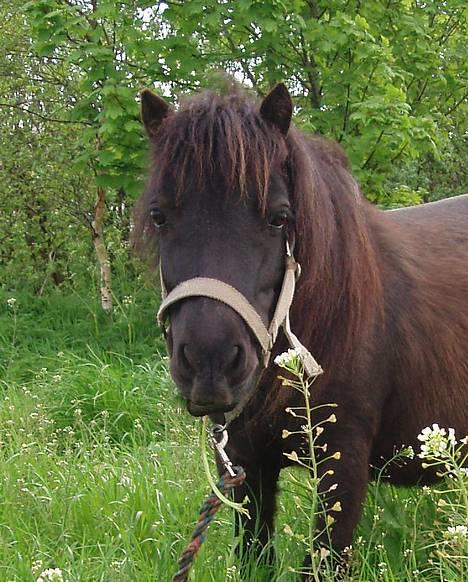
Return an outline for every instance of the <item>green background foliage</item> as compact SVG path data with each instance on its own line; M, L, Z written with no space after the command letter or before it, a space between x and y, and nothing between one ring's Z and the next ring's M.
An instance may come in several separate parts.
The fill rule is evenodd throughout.
M175 104L180 96L214 84L213 73L227 71L262 96L278 81L286 81L295 101L295 123L306 130L320 132L342 143L367 198L384 206L413 204L463 192L466 173L463 157L466 153L466 14L463 1L438 2L333 0L209 1L189 0L158 3L141 0L37 0L25 3L7 0L1 4L0 77L0 140L2 159L0 170L0 206L2 210L2 261L11 267L0 274L4 281L21 264L22 284L32 284L36 293L86 271L82 258L92 264L90 233L96 187L105 188L107 209L105 231L108 242L119 245L128 238L131 207L145 184L146 142L139 119L138 91L150 85Z
M200 473L194 424L182 414L168 377L162 339L154 324L155 287L129 253L132 206L144 187L148 145L139 119L139 91L150 86L175 106L182 95L218 84L217 73L225 71L263 97L276 82L284 80L295 100L294 124L337 140L346 151L366 197L384 207L410 205L463 193L466 186L466 6L460 0L329 0L176 0L158 3L146 0L2 0L0 7L0 425L0 580L36 580L33 561L41 560L44 567L61 567L69 580L170 580L176 555L189 532L206 484ZM414 492L372 487L357 537L355 581L461 580L464 572L466 547L447 547L439 532L461 517L436 507L447 491ZM295 580L289 566L300 566L307 523L296 516L304 496L293 475L283 477L275 580ZM98 188L106 192L104 235L113 274L114 313L109 318L98 304L99 271L93 249L94 207ZM234 539L228 514L217 523L211 536L223 542L205 550L206 568L197 569L198 580L240 580L230 546Z

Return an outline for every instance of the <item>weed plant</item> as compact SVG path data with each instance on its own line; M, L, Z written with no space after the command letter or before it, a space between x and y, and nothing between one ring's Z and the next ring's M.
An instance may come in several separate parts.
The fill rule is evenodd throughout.
M0 582L90 581L119 582L171 581L179 554L190 535L201 503L208 491L198 444L199 425L185 413L169 378L163 344L154 322L154 292L137 285L126 289L110 320L101 314L96 300L83 292L52 292L40 298L26 292L0 291ZM371 486L351 555L353 580L358 582L393 581L461 582L466 575L467 537L466 472L463 468L461 436L431 428L424 442L427 464L437 463L445 478L434 488L397 489L381 483ZM247 564L247 574L239 571L231 509L223 509L212 524L194 568L192 580L199 582L259 582L263 580L282 582L297 580L305 549L310 548L312 495L304 489L295 469L282 474L277 533L273 538L277 559L272 568L262 573L255 563ZM437 436L440 447L429 446Z

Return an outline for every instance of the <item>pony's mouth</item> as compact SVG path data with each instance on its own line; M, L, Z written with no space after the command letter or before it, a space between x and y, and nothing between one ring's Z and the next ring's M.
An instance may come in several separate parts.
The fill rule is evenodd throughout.
M195 417L218 415L231 412L241 402L245 403L250 400L249 396L253 396L254 390L258 382L259 374L261 371L257 365L251 369L245 371L240 381L230 385L224 380L214 384L210 383L208 378L205 384L202 379L188 379L179 376L177 368L171 370L172 376L178 389L178 393L182 398L189 414ZM203 389L199 389L201 385Z
M219 414L228 412L234 409L236 404L234 402L228 405L226 404L204 403L197 403L187 400L187 410L192 416L197 417L208 415Z

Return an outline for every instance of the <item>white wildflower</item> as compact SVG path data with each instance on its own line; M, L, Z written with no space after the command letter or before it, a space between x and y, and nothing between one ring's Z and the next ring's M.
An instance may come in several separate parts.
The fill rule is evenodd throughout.
M456 526L449 526L446 532L444 532L444 537L447 539L451 539L459 541L462 541L463 539L468 537L468 527L465 525L458 525Z
M417 455L421 458L439 458L445 454L449 446L455 446L457 441L456 441L454 429L450 428L448 430L448 435L446 429L440 427L436 422L430 427L424 428L417 438L422 442L421 447L421 452Z
M140 418L135 418L134 423L134 428L137 430L143 430L143 428L142 423Z
M31 567L32 569L33 574L37 574L42 570L43 566L43 561L39 559L38 559L33 562Z
M231 565L233 566L228 567L226 571L226 582L228 582L232 580L237 579L236 572L237 574L237 568L235 565Z
M406 550L405 548L403 555L404 553L404 557L408 557L412 555L413 554L413 550L411 548L407 548Z
M37 579L36 582L66 582L66 580L64 579L62 571L58 568L49 568L44 570Z
M342 552L344 556L346 556L351 557L353 552L353 546L351 545L345 547Z
M388 566L386 562L379 562L377 566L379 570L379 573L382 574L386 573L388 569Z
M447 439L452 446L455 446L457 443L455 435L455 432L453 428L448 428L448 434Z
M7 302L8 307L12 308L12 309L14 308L17 301L16 298L12 297L8 299Z
M287 369L290 369L296 366L300 357L300 351L295 349L288 349L287 351L282 353L275 357L274 362L276 364L280 367Z
M406 446L408 447L403 447L400 452L400 454L404 457L411 459L413 459L415 455L414 450L412 446Z

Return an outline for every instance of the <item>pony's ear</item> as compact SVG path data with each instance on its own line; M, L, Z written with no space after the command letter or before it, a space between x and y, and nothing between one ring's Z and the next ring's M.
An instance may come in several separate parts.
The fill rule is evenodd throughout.
M148 135L151 137L155 136L160 125L169 112L169 105L160 97L148 89L144 89L141 93L141 117Z
M260 113L263 118L277 127L283 135L287 135L291 121L293 108L292 101L287 88L283 83L278 83L263 100L260 107Z

